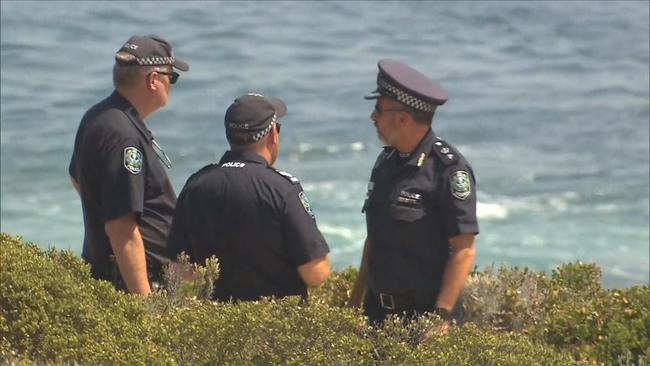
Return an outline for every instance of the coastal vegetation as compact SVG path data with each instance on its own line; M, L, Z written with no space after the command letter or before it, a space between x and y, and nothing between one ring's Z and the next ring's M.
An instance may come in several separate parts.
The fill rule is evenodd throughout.
M548 274L520 268L488 268L473 272L467 283L464 295L466 324L452 327L444 334L436 332L442 321L433 315L410 321L392 318L380 329L367 326L360 310L345 307L356 273L352 268L333 273L324 286L311 290L309 304L300 304L297 298L270 299L254 302L218 303L207 300L213 283L218 277L218 263L213 259L200 266L192 265L183 258L166 272L167 290L160 290L146 298L115 291L109 283L92 279L87 265L71 251L46 250L3 232L0 237L0 364L169 365L471 365L650 365L650 288L648 284L621 289L604 289L601 285L601 272L597 265L578 262L564 264ZM191 280L184 280L180 273L192 266L195 274Z

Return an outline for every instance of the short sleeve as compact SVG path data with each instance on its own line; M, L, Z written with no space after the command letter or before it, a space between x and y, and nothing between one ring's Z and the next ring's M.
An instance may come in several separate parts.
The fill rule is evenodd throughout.
M100 168L101 190L101 214L104 222L117 218L130 212L141 214L143 210L146 172L146 163L143 148L138 140L134 138L124 137L126 138L115 138L105 143L103 151L103 163Z
M443 173L441 189L440 193L441 197L443 224L448 238L462 234L469 233L478 234L479 230L476 212L477 199L476 180L473 172L469 164L459 163L446 169Z
M294 265L299 266L317 258L323 257L329 253L329 248L323 236L317 227L315 217L311 207L309 201L300 184L294 184L284 198L284 208L282 221L283 231L289 251L289 255Z
M76 158L74 152L72 155L68 169L68 171L69 175L77 181L79 181L78 177L76 173Z

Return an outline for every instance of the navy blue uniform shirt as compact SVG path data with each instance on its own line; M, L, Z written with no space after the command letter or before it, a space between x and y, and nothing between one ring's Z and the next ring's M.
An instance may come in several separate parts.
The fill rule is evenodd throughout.
M479 233L476 215L476 188L474 176L470 165L458 151L437 137L430 129L414 152L403 158L394 148L386 148L379 156L373 169L363 210L366 214L368 238L370 243L368 258L368 288L373 294L385 293L398 296L427 297L427 303L434 306L440 287L443 273L449 256L449 238L464 233Z
M257 153L245 151L239 152L227 151L218 164L208 165L189 178L180 194L168 241L169 257L175 257L184 250L193 261L202 264L212 254L219 259L221 271L215 287L214 298L221 300L253 300L265 296L306 295L306 285L298 274L297 267L310 261L324 256L329 252L329 248L317 227L315 219L303 190L297 179L286 173L275 170Z
M133 106L115 90L111 95L88 110L83 117L78 129L68 173L79 183L85 230L82 257L91 264L92 277L114 281L114 268L109 257L113 252L103 225L108 221L132 212L136 214L136 222L144 243L148 272L155 280L162 263L167 262L164 249L176 201L175 193L162 164L152 146L153 137Z

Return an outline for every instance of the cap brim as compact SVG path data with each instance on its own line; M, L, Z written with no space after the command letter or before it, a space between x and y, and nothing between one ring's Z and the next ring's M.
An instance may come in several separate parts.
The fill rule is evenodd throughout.
M182 71L188 71L189 69L189 65L184 61L178 58L174 58L174 62L172 65L173 67L178 69Z
M287 108L284 102L277 98L273 97L266 97L269 101L273 107L278 118L283 116L287 113Z
M364 96L364 99L368 100L377 99L382 95L379 91L379 89L377 89L371 92L372 94Z

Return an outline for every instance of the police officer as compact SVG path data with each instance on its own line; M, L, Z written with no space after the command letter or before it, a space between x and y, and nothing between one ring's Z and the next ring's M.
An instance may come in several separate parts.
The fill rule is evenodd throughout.
M117 287L133 293L146 294L151 292L150 281L157 280L162 263L166 262L164 248L175 205L175 195L165 170L171 167L171 163L156 141L144 122L145 118L166 104L171 85L180 77L172 68L188 71L188 64L173 56L171 45L159 36L132 36L116 53L113 71L114 90L112 94L88 110L82 118L77 133L69 170L72 183L81 196L85 229L82 257L90 264L93 277L112 281Z
M278 156L280 125L279 120L286 112L286 105L278 99L251 93L237 98L228 108L224 118L226 133L231 149L224 154L218 164L207 165L189 178L180 194L168 241L169 256L173 258L183 251L187 253L192 261L201 263L211 255L216 255L220 263L220 276L215 285L214 298L218 300L255 300L263 296L282 297L292 295L307 297L307 286L319 286L329 274L329 248L317 227L313 211L297 178L272 166Z
M448 321L459 320L462 307L458 300L474 259L474 236L479 232L476 215L476 185L472 168L459 151L438 137L430 127L436 108L447 100L447 93L426 76L399 61L384 59L378 62L377 90L365 99L375 99L376 103L371 116L379 138L386 146L377 159L372 171L363 211L366 215L367 233L360 268L350 301L351 306L359 306L363 300L364 312L372 323L381 323L386 315L395 313L413 316L426 312L435 312Z

